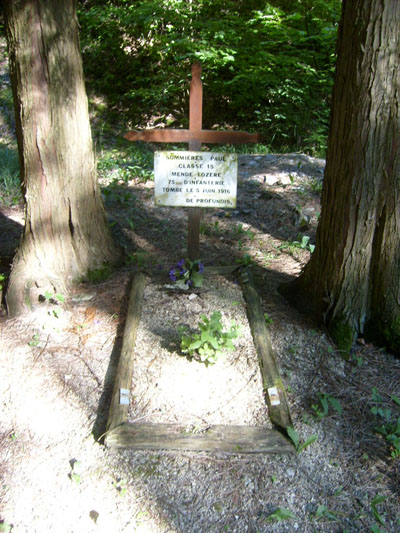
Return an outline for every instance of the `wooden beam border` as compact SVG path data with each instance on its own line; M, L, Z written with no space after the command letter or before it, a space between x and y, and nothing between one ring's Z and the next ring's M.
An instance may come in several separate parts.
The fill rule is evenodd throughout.
M131 423L127 421L133 369L133 356L137 332L140 320L143 297L147 280L143 273L137 273L133 276L120 359L118 364L105 437L105 445L114 448L127 448L137 450L183 450L209 452L221 452L233 454L278 453L294 453L293 444L281 433L288 425L292 425L283 385L270 343L270 339L263 315L260 300L256 291L251 273L247 269L239 271L240 282L246 303L248 317L259 360L271 421L278 428L270 430L264 427L219 425L210 426L205 430L198 433L188 432L183 425L168 424ZM239 268L236 266L213 269L213 273L231 273ZM276 387L280 403L276 405L277 399L269 391Z

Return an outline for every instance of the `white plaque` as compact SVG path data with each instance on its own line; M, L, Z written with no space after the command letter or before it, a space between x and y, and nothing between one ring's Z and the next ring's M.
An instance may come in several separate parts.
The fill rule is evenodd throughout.
M155 178L155 206L193 207L236 208L237 182L237 154L225 153L182 151L162 152L155 152L154 166Z
M271 406L275 406L280 405L280 401L279 394L277 387L272 387L268 389L268 393L270 400Z

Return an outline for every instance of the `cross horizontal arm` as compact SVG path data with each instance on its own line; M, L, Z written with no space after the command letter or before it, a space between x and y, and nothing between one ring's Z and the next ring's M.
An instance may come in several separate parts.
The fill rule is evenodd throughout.
M240 131L197 130L177 129L159 129L154 130L130 131L123 136L130 141L138 141L168 143L173 142L185 142L198 141L202 143L235 144L250 143L256 143L261 142L261 135Z

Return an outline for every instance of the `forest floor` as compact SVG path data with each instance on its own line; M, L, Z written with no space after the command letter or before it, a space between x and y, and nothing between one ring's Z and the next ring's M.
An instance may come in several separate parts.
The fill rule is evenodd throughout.
M299 274L311 255L319 213L324 161L299 154L239 155L238 205L235 210L204 210L201 225L201 258L206 267L250 262L267 320L274 350L287 391L292 418L301 442L314 441L300 453L265 455L155 451L116 451L102 445L125 321L130 279L135 271L144 271L150 280L168 279L168 270L186 255L187 211L153 206L153 181L133 176L121 180L123 165L101 165L100 182L115 237L125 249L127 262L117 270L93 273L91 281L79 284L64 301L46 299L32 314L10 320L3 309L0 321L0 530L19 533L162 532L192 533L199 532L397 532L400 528L400 458L390 456L394 449L379 431L400 417L400 359L359 339L347 361L338 352L323 329L291 308L276 288ZM237 350L213 367L200 366L201 384L188 402L177 394L188 366L176 348L165 351L165 327L186 322L218 307L226 317L247 324L240 307L241 291L227 280L221 280L211 300L206 295L170 297L153 289L145 295L144 314L150 329L139 334L136 351L139 359L135 379L143 389L132 389L132 399L138 410L132 418L178 422L201 406L200 418L212 413L211 422L259 424L267 415L252 361L254 350L249 332L244 330L237 341ZM19 203L2 198L0 244L1 272L7 272L23 228L23 208ZM0 123L1 143L10 150L16 149L5 125ZM213 396L206 388L207 372L215 383ZM230 382L224 396L220 395L218 380ZM165 373L160 366L160 357L173 362ZM145 400L146 388L152 391Z

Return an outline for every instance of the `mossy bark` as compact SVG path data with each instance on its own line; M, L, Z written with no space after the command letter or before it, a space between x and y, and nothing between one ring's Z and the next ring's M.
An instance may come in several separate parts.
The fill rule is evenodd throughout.
M9 54L21 171L21 181L26 204L26 221L22 240L13 264L6 297L9 315L18 314L34 306L39 295L46 291L65 293L72 281L85 275L88 270L98 268L104 263L113 262L119 255L109 230L96 176L96 168L90 129L88 109L78 37L78 27L74 1L36 0L8 0L3 3Z
M310 313L316 318L325 322L333 337L343 350L348 351L356 337L369 331L383 344L390 343L390 349L400 352L399 334L400 306L400 101L399 93L400 79L398 60L400 53L400 3L396 0L357 0L353 1L345 0L339 29L338 44L338 55L320 222L318 227L315 252L301 276L282 291L298 307ZM374 328L366 327L373 322Z

